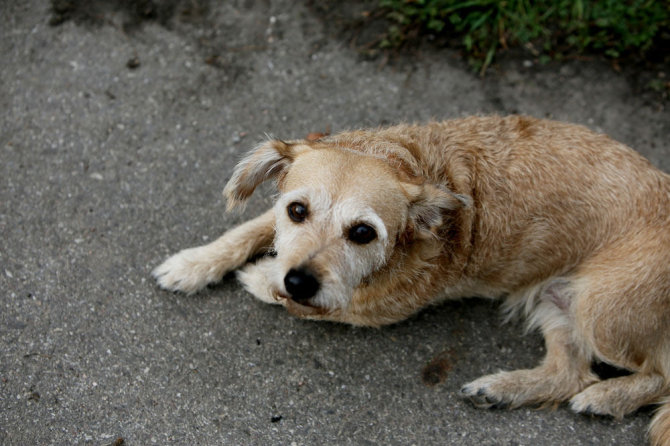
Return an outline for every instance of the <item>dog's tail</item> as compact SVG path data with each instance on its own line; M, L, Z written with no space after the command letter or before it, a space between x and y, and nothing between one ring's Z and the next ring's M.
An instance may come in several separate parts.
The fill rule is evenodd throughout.
M651 446L670 446L670 397L666 397L661 403L660 407L657 411L652 421L649 432Z

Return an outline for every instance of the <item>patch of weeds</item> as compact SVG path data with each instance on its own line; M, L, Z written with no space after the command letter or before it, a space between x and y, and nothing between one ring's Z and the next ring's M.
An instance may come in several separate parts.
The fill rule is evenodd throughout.
M670 81L663 76L655 79L649 80L646 84L646 88L650 90L660 94L665 98L670 97Z
M611 59L634 57L654 60L660 58L662 63L667 63L670 57L664 49L670 40L670 5L667 1L649 0L406 0L379 0L379 5L387 11L387 16L392 22L382 43L386 46L398 46L415 33L409 31L419 29L423 33L456 38L472 66L483 74L500 50L518 46L528 49L541 62L587 54L600 54Z

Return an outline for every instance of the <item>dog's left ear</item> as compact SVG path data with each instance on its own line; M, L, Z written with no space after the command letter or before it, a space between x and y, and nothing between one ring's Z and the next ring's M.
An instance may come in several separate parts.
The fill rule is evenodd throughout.
M227 200L227 209L230 210L240 204L244 203L251 195L257 186L268 179L278 176L291 164L297 153L294 145L278 140L270 140L250 151L248 155L239 162L235 168L232 176L225 187L223 193Z
M452 211L471 206L473 200L468 196L454 193L445 187L433 185L426 183L419 185L404 183L403 187L410 201L410 206L408 212L408 229L413 238L427 238L435 236L438 230L445 222L444 220L445 212Z

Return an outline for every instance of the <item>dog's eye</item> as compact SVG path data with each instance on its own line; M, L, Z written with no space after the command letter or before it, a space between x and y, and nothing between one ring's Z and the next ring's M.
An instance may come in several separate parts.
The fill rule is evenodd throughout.
M362 223L351 227L348 232L348 239L353 242L361 245L370 243L372 241L378 236L374 228L366 224Z
M303 203L294 202L289 204L287 208L287 212L290 218L295 222L299 223L304 221L307 217L308 213L307 207L302 204Z

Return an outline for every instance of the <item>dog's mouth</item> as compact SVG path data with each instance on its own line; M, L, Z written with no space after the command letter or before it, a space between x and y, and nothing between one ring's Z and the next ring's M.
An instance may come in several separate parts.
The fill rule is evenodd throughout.
M319 316L327 313L328 309L311 304L309 301L298 302L294 300L289 296L281 292L277 291L275 293L275 299L284 303L288 312L293 315L299 317Z

